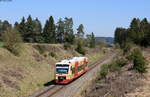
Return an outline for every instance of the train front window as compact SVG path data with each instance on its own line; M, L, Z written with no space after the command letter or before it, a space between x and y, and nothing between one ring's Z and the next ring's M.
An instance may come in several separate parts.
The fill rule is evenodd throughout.
M66 68L57 68L56 71L58 74L67 74L68 73L68 69Z
M64 65L58 64L56 66L56 73L59 74L67 74L68 73L69 65L63 64Z

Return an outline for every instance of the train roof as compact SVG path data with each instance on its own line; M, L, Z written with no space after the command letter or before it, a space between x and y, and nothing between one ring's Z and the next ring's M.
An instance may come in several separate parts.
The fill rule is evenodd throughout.
M74 57L71 59L67 60L63 60L55 64L68 64L73 63L77 61L81 61L85 59L86 58L88 57Z

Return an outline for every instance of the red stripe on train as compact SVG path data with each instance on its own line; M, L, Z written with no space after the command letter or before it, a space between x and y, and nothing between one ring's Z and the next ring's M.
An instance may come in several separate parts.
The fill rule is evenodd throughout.
M56 80L56 83L61 84L65 84L69 83L75 79L76 79L82 75L83 74L87 72L88 70L89 69L85 69L84 71L79 74L77 72L76 77L74 73L74 78L72 79L68 79L60 81L61 80Z

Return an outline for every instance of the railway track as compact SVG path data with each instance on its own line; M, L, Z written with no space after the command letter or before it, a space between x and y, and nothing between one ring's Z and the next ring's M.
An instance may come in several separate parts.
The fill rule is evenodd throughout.
M61 90L66 88L69 86L67 85L50 85L50 86L45 88L40 91L37 91L39 92L32 94L34 95L28 96L31 97L51 97ZM90 66L88 72L95 68L96 67L101 63L107 59L109 58L107 57L111 55L110 53L109 55L104 57L104 58L101 59L96 61L96 62L90 64L94 64Z

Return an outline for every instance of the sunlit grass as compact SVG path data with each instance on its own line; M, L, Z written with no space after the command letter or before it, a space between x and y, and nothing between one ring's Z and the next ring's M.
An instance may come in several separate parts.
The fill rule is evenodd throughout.
M105 56L107 56L103 53L100 52L98 53L93 56L89 56L89 61L90 59L89 66L94 65L92 63L104 57Z

